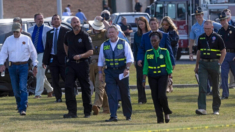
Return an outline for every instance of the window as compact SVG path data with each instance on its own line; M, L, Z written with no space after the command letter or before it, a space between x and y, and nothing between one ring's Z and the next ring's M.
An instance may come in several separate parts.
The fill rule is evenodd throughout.
M177 16L179 20L185 20L186 18L185 19L186 15L186 9L185 4L178 4L177 12Z
M163 11L164 7L163 9L163 4L157 4L156 7L156 18L160 20L163 18Z
M149 22L149 17L147 15L143 15L139 14L140 15L125 15L127 16L123 15L121 17L121 14L118 19L117 24L121 23L121 21L122 17L125 17L127 21L128 24L134 24L135 22L135 18L137 18L142 16L145 17Z
M176 17L176 13L175 15L176 9L176 8L175 4L168 4L168 9L167 7L168 11L168 16L173 19L177 18Z
M0 44L2 44L4 40L5 36L5 34L12 31L12 23L7 23L9 24L5 23L1 23L3 24L0 24Z

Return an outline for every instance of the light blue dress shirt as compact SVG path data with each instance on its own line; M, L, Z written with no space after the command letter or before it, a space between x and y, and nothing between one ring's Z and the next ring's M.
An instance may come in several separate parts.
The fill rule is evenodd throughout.
M201 34L205 33L204 30L204 22L207 20L203 20L203 23L201 25L197 22L191 27L190 36L189 38L195 40L197 46L198 38ZM213 21L214 31L217 32L218 32L218 30L222 27L220 23L214 22Z

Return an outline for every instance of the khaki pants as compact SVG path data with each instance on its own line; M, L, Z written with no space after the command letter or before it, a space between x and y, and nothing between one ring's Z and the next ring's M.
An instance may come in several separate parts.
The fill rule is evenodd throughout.
M105 85L106 85L103 81L103 83L99 81L99 77L98 70L97 62L93 63L91 63L90 66L90 78L93 84L94 84L95 90L95 97L94 104L92 104L101 108L102 107L103 107L103 111L109 111L108 99L107 95L105 91ZM105 75L103 71L103 79L105 79Z
M44 90L44 86L47 91L47 93L52 92L53 90L52 86L51 85L47 79L45 75L45 70L42 66L43 53L41 53L39 54L38 55L37 59L39 63L37 65L38 68L36 69L38 70L37 73L36 78L37 80L35 92L35 96L41 96L41 95Z

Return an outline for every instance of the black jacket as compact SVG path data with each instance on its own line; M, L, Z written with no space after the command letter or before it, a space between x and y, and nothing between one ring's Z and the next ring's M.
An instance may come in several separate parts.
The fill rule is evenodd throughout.
M58 59L60 64L65 64L65 58L66 54L64 48L64 40L65 34L70 30L61 26L60 29L57 42L57 55L56 55ZM53 45L53 41L54 29L52 29L47 32L46 43L46 45L43 57L43 64L48 65L50 64L51 54L52 47Z
M171 30L167 33L169 33L169 37L171 42L171 46L173 47L178 46L179 36L176 31L172 30ZM163 30L161 27L159 30L163 31Z

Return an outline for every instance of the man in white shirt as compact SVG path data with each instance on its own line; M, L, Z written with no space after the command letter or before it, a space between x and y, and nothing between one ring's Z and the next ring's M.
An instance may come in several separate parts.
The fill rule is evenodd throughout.
M28 63L29 57L32 61L32 63L34 67L33 72L35 77L37 73L37 54L33 44L31 40L28 36L21 34L22 29L20 24L18 23L14 23L12 27L13 35L9 36L5 41L0 53L0 72L4 71L5 69L4 63L9 56L9 72L11 80L12 87L16 100L18 112L22 115L26 115L26 111L28 99L27 86L26 88L27 83L28 71Z
M35 94L35 97L36 99L41 98L41 95L44 90L44 86L46 88L48 95L48 97L52 97L53 89L50 84L45 75L45 70L42 66L43 55L45 50L46 44L46 36L48 31L52 29L52 28L44 24L43 18L44 19L42 14L40 13L38 13L34 15L34 18L36 25L30 28L29 27L29 31L34 31L31 33L33 43L36 49L38 58L38 73L36 77L37 79Z
M69 3L65 9L67 9L67 12L69 16L72 15L71 11L70 7L71 9L71 5Z
M99 80L103 82L104 82L103 78L102 71L103 66L106 66L106 69L104 70L105 74L106 90L108 97L109 104L110 110L111 115L109 120L105 120L106 122L110 122L117 121L117 114L116 114L118 107L118 90L120 90L121 98L122 103L123 113L126 118L126 120L131 120L132 109L130 97L129 84L129 70L131 65L134 61L132 52L130 47L128 43L124 40L119 38L118 35L119 32L116 26L112 25L107 29L108 33L109 40L106 41L101 45L98 63L99 71ZM124 74L122 75L126 78L119 79L119 74Z

